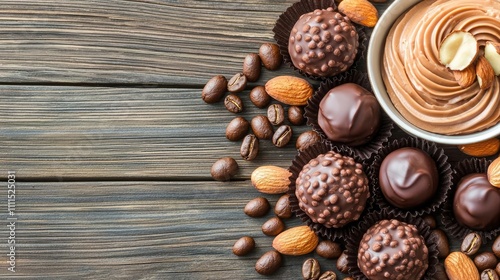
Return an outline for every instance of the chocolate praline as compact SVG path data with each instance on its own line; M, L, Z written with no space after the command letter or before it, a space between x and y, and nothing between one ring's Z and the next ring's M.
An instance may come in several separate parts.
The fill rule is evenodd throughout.
M456 219L459 223L469 228L476 230L490 230L500 226L500 189L495 187L490 184L485 173L473 173L462 178L458 184L453 202L453 212Z
M294 66L308 74L315 76L326 77L335 75L345 71L353 64L358 50L358 32L348 18L337 12L332 7L322 10L318 9L312 12L302 15L295 24L290 34L288 47L288 51Z
M379 172L379 184L382 192L385 198L390 204L403 209L409 209L421 205L430 199L437 192L439 177L438 170L434 160L426 153L420 149L409 147L404 147L391 152L382 161Z
M428 260L429 252L424 239L419 233L416 226L399 221L395 219L383 220L378 222L367 230L359 244L357 264L362 273L370 280L395 279L416 280L421 279L428 267Z
M374 95L364 88L354 83L346 83L333 88L325 95L319 105L318 120L318 124L321 128L329 140L340 142L353 146L358 146L369 142L377 131L380 125L381 112L379 103Z
M331 151L318 156L307 163L299 174L296 181L296 189L295 193L301 210L305 212L311 219L315 223L319 223L328 228L339 228L351 222L359 219L365 207L369 194L368 179L363 170L362 164L356 162L353 158Z

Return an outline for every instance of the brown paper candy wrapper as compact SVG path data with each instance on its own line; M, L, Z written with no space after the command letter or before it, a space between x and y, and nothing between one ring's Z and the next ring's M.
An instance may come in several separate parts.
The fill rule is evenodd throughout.
M306 117L307 123L310 126L324 139L332 143L332 145L344 145L343 143L331 141L328 138L321 128L318 123L318 117L319 107L322 100L331 89L340 85L348 83L353 83L357 84L371 92L371 86L369 80L368 75L359 71L353 69L339 75L332 79L323 81L312 97L308 101L305 110L304 116ZM381 108L381 115L380 126L377 132L375 133L370 141L362 145L356 146L348 146L354 151L356 155L363 159L368 159L374 154L386 143L387 143L392 134L393 123Z
M413 217L421 216L427 214L438 212L446 199L448 191L450 190L452 183L452 170L451 165L448 161L448 157L442 148L437 147L436 143L417 138L411 137L395 140L381 149L374 157L372 164L368 170L376 204L382 209L392 214L397 214L404 217L408 216ZM395 206L385 199L379 184L379 173L380 167L384 159L392 152L405 147L410 147L419 149L428 154L434 161L438 170L438 188L430 200L419 206L409 209L402 209Z
M415 217L403 217L394 213L390 213L383 211L373 212L365 216L363 220L353 231L351 235L346 238L346 244L347 264L349 268L349 272L350 276L357 280L368 280L368 278L362 273L357 264L358 256L357 257L360 241L367 230L381 220L394 219L416 226L420 235L424 238L428 251L428 267L422 279L425 280L431 280L436 272L435 266L439 263L438 255L438 251L435 238L431 237L431 231L427 223L423 219Z
M280 15L273 29L275 39L282 55L285 63L305 77L315 80L325 80L332 77L321 77L308 74L294 66L288 51L289 36L295 24L301 15L312 12L317 9L326 9L330 7L337 11L337 6L334 0L302 0L295 3L284 11L285 12ZM354 61L354 62L349 69L360 68L364 68L366 63L365 56L368 41L368 37L364 27L351 22L355 26L358 33L359 40L358 52Z
M323 141L308 148L302 152L299 152L293 161L291 166L289 167L289 171L291 172L289 189L287 193L290 197L290 205L293 213L310 227L314 231L318 234L332 241L340 239L342 240L351 233L352 229L362 220L364 216L372 210L373 206L373 195L370 189L370 195L366 202L365 208L362 214L358 220L349 223L340 228L329 228L320 223L316 223L299 207L298 200L295 194L296 186L296 180L304 165L321 154L325 154L329 151L333 151L340 154L354 158L355 162L363 164L363 169L368 177L366 170L366 162L360 158L347 146L332 146L329 142Z
M454 167L454 171L452 179L452 187L449 191L446 201L444 202L442 214L442 221L445 231L456 239L461 240L468 234L472 232L476 232L481 236L483 244L484 244L493 239L500 233L500 227L492 230L484 231L471 229L460 224L455 218L453 211L453 203L456 190L458 184L463 177L469 174L476 173L487 173L488 167L492 161L484 158L471 158L458 162Z

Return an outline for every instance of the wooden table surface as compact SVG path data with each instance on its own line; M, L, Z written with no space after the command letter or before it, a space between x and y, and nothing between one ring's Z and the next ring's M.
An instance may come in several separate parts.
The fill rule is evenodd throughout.
M208 105L201 100L201 89L212 76L220 74L230 77L241 70L243 58L249 53L256 52L263 42L274 42L272 28L279 15L297 0L57 0L19 1L3 0L0 11L0 174L4 195L0 196L1 225L0 279L264 279L253 270L255 262L261 254L271 249L272 238L263 235L259 227L272 213L263 218L249 218L241 211L248 201L260 195L249 182L250 173L258 166L271 164L287 168L296 154L295 139L307 126L295 127L293 143L279 150L268 141L263 141L260 155L255 161L245 162L239 155L240 142L229 142L225 137L225 126L235 115L226 111L222 103ZM16 273L8 271L8 240L7 185L9 172L15 172L16 188L15 207ZM215 182L210 176L210 166L223 155L236 158L241 168L233 182ZM279 75L299 75L284 64L278 71L264 70L261 78L241 94L247 109L241 114L247 119L266 112L249 103L248 93L251 88ZM285 258L283 266L272 279L300 279L300 264L311 255ZM257 247L248 257L237 257L231 253L232 244L243 235L255 236ZM452 162L462 158L456 147L445 147ZM335 269L335 261L318 258L324 269ZM300 221L296 218L286 220L287 226L300 225ZM279 195L264 195L274 205ZM397 128L393 139L405 135ZM388 4L376 4L381 13Z

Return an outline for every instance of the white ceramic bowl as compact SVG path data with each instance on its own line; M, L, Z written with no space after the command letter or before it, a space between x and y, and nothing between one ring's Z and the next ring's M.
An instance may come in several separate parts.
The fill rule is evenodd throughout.
M406 11L422 0L395 0L387 9L380 18L372 33L368 48L367 61L367 70L374 93L383 109L398 126L409 134L431 141L444 144L453 144L453 145L474 143L498 136L500 133L500 123L488 129L475 133L464 135L444 135L430 132L419 128L407 121L396 109L392 103L387 93L381 74L383 51L385 44L385 39L394 22Z

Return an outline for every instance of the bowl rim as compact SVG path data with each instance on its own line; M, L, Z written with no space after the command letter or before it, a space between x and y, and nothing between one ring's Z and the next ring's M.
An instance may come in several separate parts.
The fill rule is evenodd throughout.
M444 144L458 145L475 143L489 139L500 135L500 123L481 131L462 135L447 135L430 132L417 127L405 119L394 106L387 93L386 88L381 76L380 65L382 64L383 50L385 43L385 39L394 22L406 11L422 0L394 0L381 16L370 37L367 53L367 70L373 91L382 108L386 113L402 130L411 135L416 136L429 141Z

